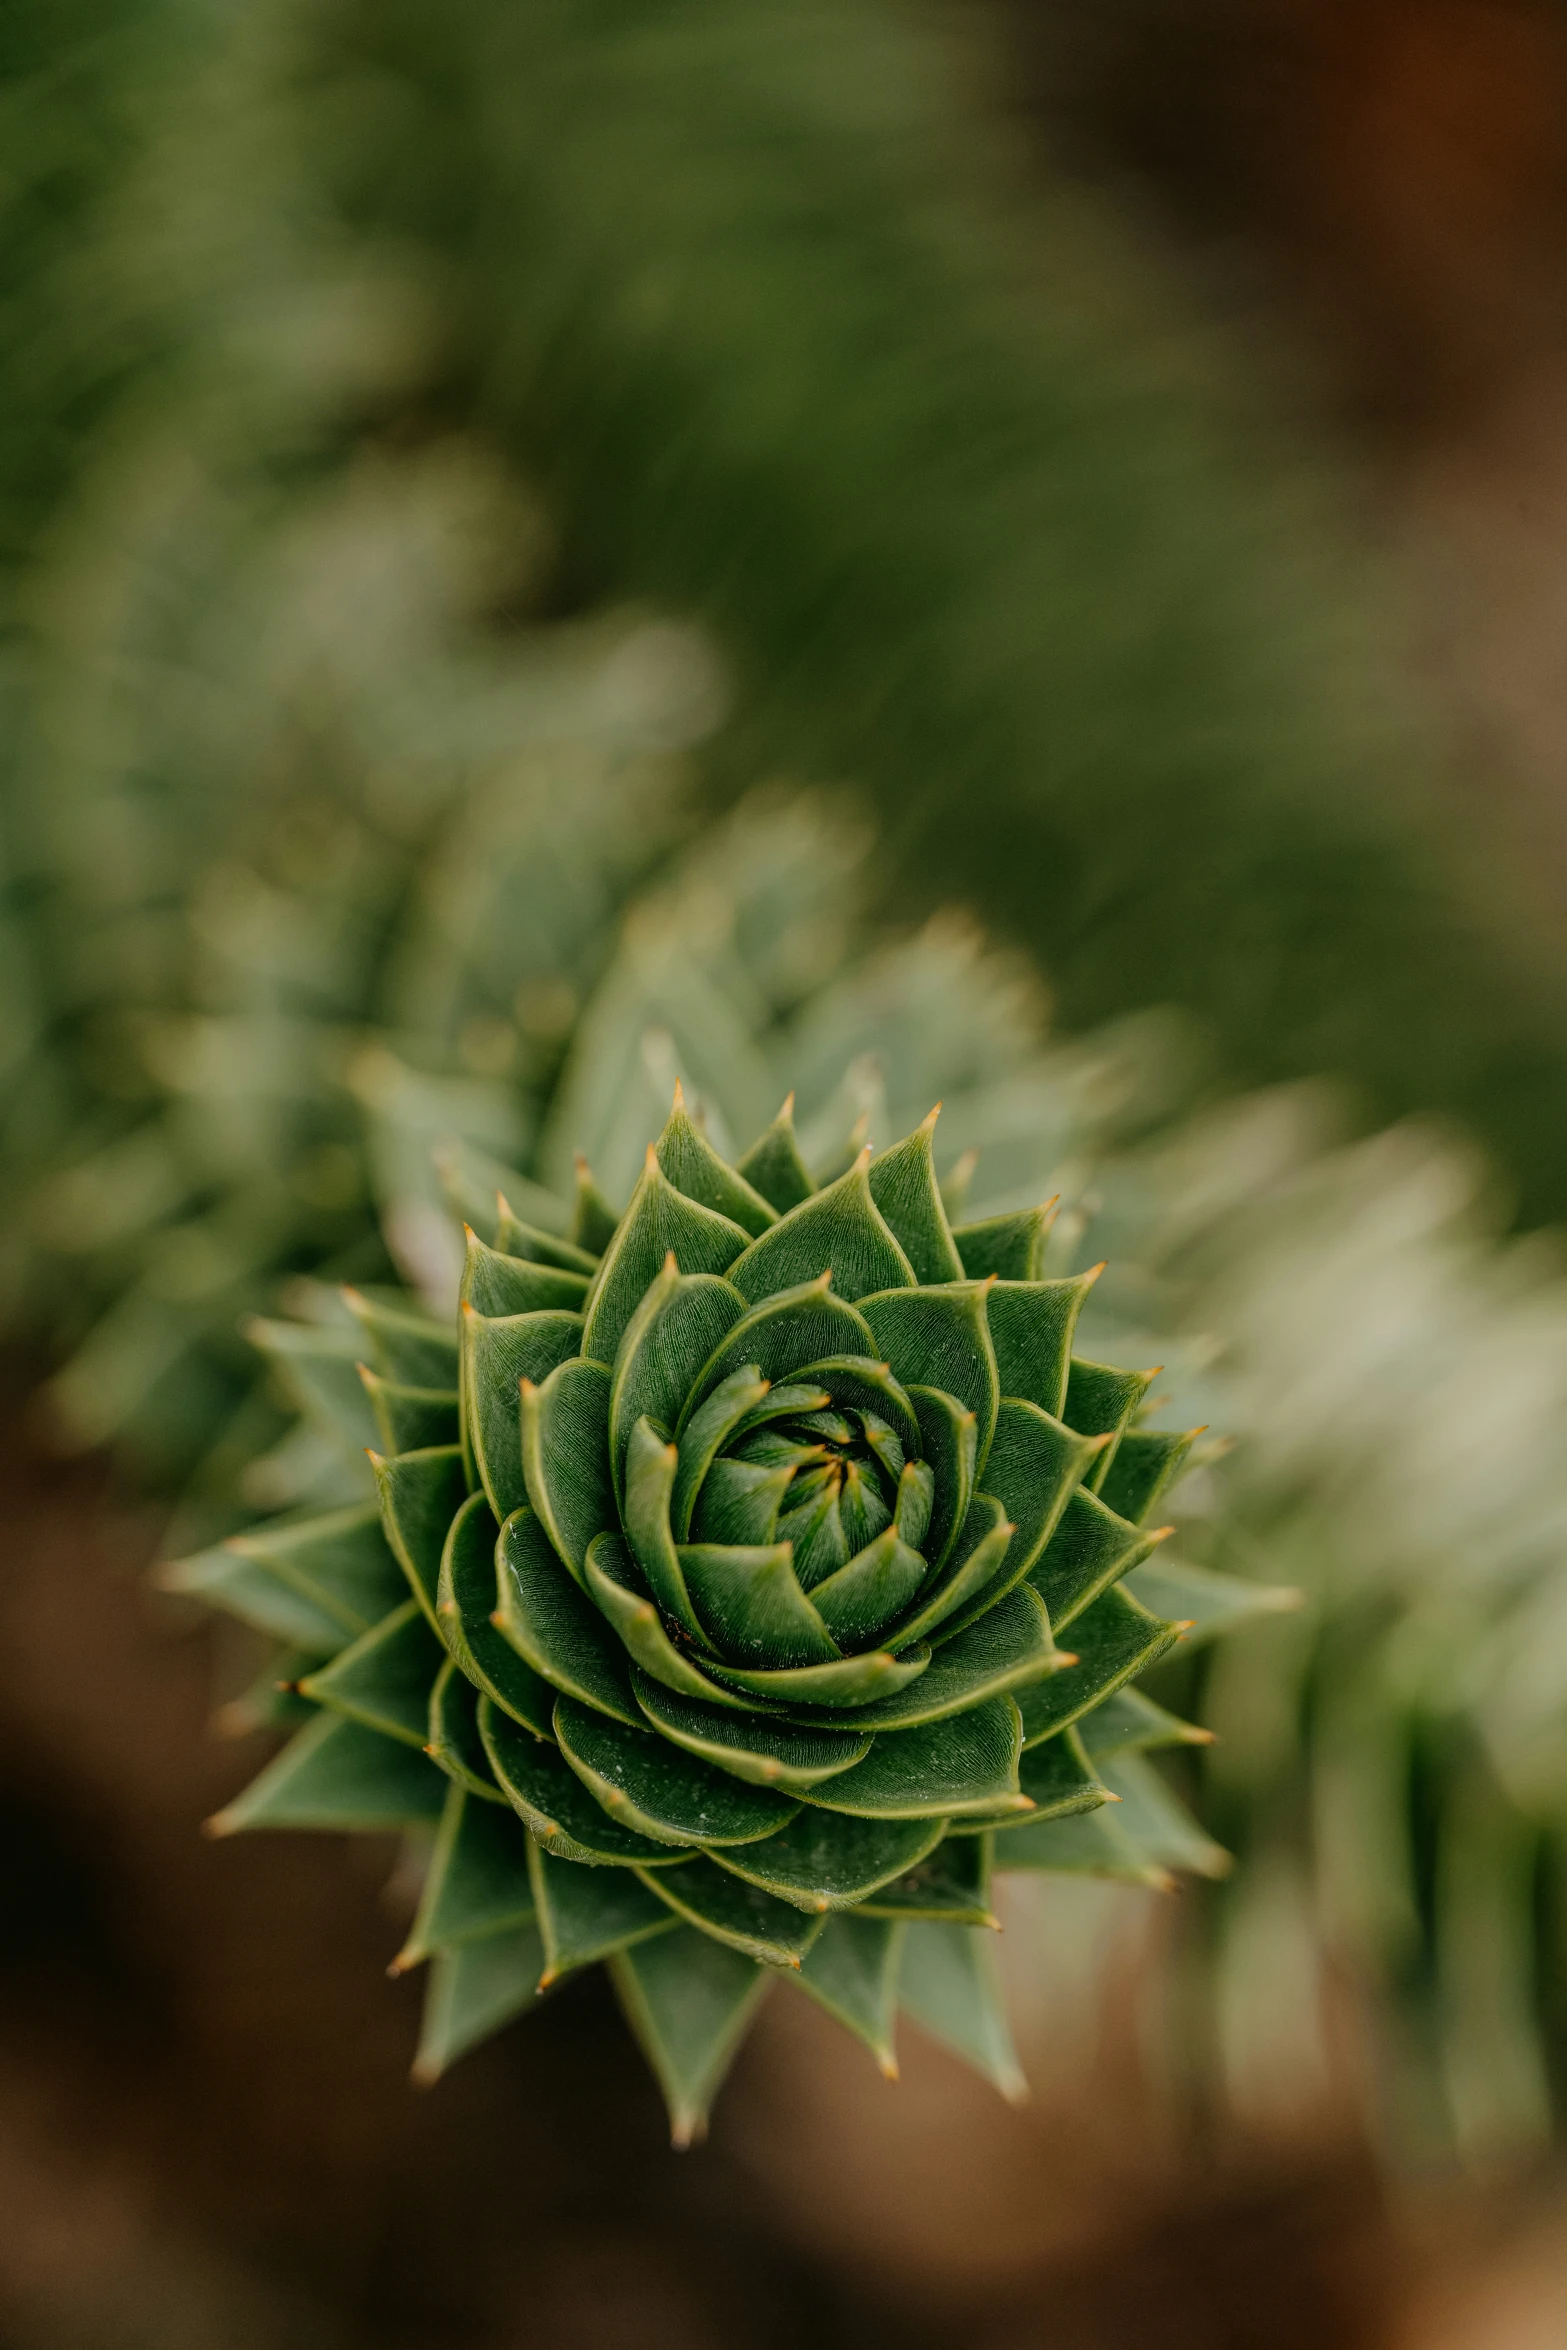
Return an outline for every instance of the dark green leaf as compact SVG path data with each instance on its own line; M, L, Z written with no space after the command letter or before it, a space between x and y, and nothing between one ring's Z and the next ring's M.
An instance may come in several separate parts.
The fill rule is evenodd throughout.
M765 1398L770 1383L753 1364L731 1372L708 1396L685 1423L677 1439L677 1463L670 1503L670 1519L677 1543L688 1539L697 1496L708 1470L722 1447Z
M832 1710L856 1708L904 1687L926 1669L930 1660L930 1650L916 1646L895 1657L883 1650L822 1665L750 1671L713 1663L711 1675L773 1705Z
M421 1752L369 1729L343 1715L324 1712L291 1740L248 1787L208 1823L208 1833L219 1836L259 1828L302 1828L350 1831L379 1831L432 1822L439 1816L448 1782Z
M453 1656L472 1685L537 1736L549 1737L555 1690L526 1660L515 1644L497 1628L498 1545L493 1516L482 1495L474 1495L455 1519L443 1554L437 1613ZM550 1563L559 1582L566 1583L551 1551Z
M494 1784L477 1725L478 1692L454 1656L447 1659L429 1691L427 1707L428 1733L426 1752L455 1784L482 1802L502 1806L507 1801Z
M1099 1490L1112 1464L1121 1435L1157 1375L1157 1370L1128 1371L1074 1357L1070 1365L1066 1398L1061 1415L1072 1428L1085 1435L1108 1434L1113 1439L1086 1480L1090 1490Z
M1056 1529L1028 1578L1044 1600L1057 1633L1062 1632L1099 1594L1150 1553L1171 1532L1168 1528L1152 1533L1141 1531L1111 1512L1098 1497L1083 1488L1071 1493Z
M932 1144L937 1112L933 1110L911 1136L872 1159L869 1169L869 1189L876 1206L901 1247L919 1283L936 1284L962 1279L965 1267L949 1227L933 1165Z
M688 1593L716 1651L731 1669L772 1670L831 1663L841 1655L795 1576L789 1542L769 1546L681 1545L678 1554Z
M462 2055L524 2012L535 2001L543 1958L542 1943L535 1920L442 1949L433 1956L413 2077L421 2086L433 2083Z
M814 1585L809 1599L833 1640L844 1650L855 1650L877 1639L905 1609L926 1577L926 1561L889 1526L829 1577Z
M301 1683L301 1694L375 1730L421 1749L427 1744L430 1687L447 1656L444 1643L437 1642L417 1602L410 1597L382 1621Z
M944 1919L950 1922L996 1929L1000 1925L991 1908L990 1883L991 1842L989 1833L947 1836L928 1856L870 1896L862 1909L865 1916L902 1919Z
M390 1454L456 1443L460 1437L458 1391L404 1386L388 1381L362 1364L358 1371L371 1405L382 1444Z
M977 1427L976 1476L982 1479L1000 1398L996 1361L987 1325L987 1283L955 1282L939 1289L893 1290L863 1300L860 1308L875 1337L877 1349L904 1387L937 1388L976 1415Z
M656 1935L672 1932L675 1922L668 1908L649 1890L650 1880L628 1868L590 1866L549 1856L538 1844L529 1842L529 1868L546 1961L541 1988L568 1973Z
M775 1120L737 1163L737 1170L781 1216L810 1196L816 1187L799 1153L793 1122L793 1096L792 1092Z
M387 1381L415 1388L453 1391L457 1384L457 1340L451 1324L436 1322L418 1311L411 1300L404 1306L393 1306L348 1287L342 1295L364 1334L359 1351L367 1349L375 1369Z
M879 1732L865 1761L809 1792L807 1801L835 1810L875 1818L920 1818L994 1812L1005 1808L1026 1809L1017 1778L1022 1727L1016 1703L1009 1695L985 1700L961 1713L909 1729Z
M689 1198L729 1219L753 1236L763 1233L777 1221L777 1212L762 1193L722 1159L690 1120L677 1084L675 1105L655 1148L659 1163L666 1178Z
M528 1871L529 1838L510 1809L473 1799L459 1785L449 1788L419 1906L409 1937L390 1971L398 1974L419 1965L437 1949L524 1923L534 1914Z
M1015 2054L1001 1993L992 1938L981 1929L927 1921L907 1927L900 1971L899 2000L901 2009L930 2034L988 2079L1011 2103L1027 2097L1027 2084Z
M581 1315L590 1283L586 1274L507 1255L486 1245L470 1228L466 1235L466 1251L460 1291L461 1303L487 1319L509 1319L548 1310Z
M937 1648L926 1671L905 1690L877 1700L858 1712L854 1720L868 1729L905 1728L960 1712L983 1698L1017 1691L1062 1668L1042 1604L1026 1584L1008 1595L951 1640Z
M1108 1799L1109 1791L1091 1767L1076 1731L1072 1729L1025 1750L1020 1763L1020 1785L1035 1805L1035 1818L1067 1817L1097 1809ZM996 1848L999 1865L1006 1866L1006 1840L1014 1832L1010 1824L999 1831L1001 1839Z
M1054 1417L1061 1418L1066 1395L1072 1341L1082 1304L1097 1275L1097 1269L1066 1279L1047 1281L998 1280L989 1296L988 1319L1003 1394L1033 1403Z
M952 1235L964 1274L975 1280L995 1276L1004 1281L1034 1283L1042 1278L1048 1236L1055 1219L1056 1201L1033 1208L996 1216L958 1228Z
M388 1460L372 1455L384 1534L412 1590L437 1632L440 1628L437 1613L439 1576L444 1546L451 1523L468 1492L460 1449L454 1446L412 1452Z
M507 1518L493 1547L492 1588L497 1593L496 1628L527 1665L559 1691L635 1726L642 1720L631 1691L626 1655L613 1629L590 1598L570 1579L534 1514L524 1507Z
M1108 1506L1132 1523L1143 1524L1157 1500L1177 1477L1197 1437L1205 1432L1201 1428L1175 1433L1163 1433L1129 1427L1123 1435L1099 1491Z
M720 1458L710 1464L699 1490L690 1533L698 1543L750 1546L769 1546L775 1539L780 1507L795 1472L790 1462L774 1467L737 1458Z
M518 1217L502 1194L497 1200L498 1214L492 1244L499 1251L512 1257L590 1276L596 1272L598 1259L596 1254Z
M647 1728L630 1729L563 1696L555 1710L555 1730L562 1753L601 1805L628 1828L668 1845L705 1847L753 1841L785 1826L797 1807L793 1800L715 1769Z
M739 1777L789 1792L805 1789L861 1760L871 1744L868 1735L851 1730L809 1728L680 1695L643 1672L633 1675L636 1696L644 1714L657 1730L691 1752Z
M1026 1745L1032 1745L1069 1725L1167 1652L1179 1637L1179 1625L1158 1619L1120 1587L1112 1586L1083 1611L1072 1629L1076 1662L1021 1691L1018 1701L1023 1711Z
M678 1856L661 1843L639 1834L610 1817L553 1745L534 1739L498 1711L487 1699L480 1699L479 1728L495 1779L536 1840L552 1855L571 1862L621 1865L670 1863Z
M921 1429L921 1449L934 1474L932 1517L922 1547L935 1573L941 1571L966 1521L973 1494L978 1440L977 1415L938 1389L916 1386L908 1391Z
M487 1318L466 1303L461 1310L463 1392L467 1429L476 1469L499 1521L526 1500L520 1417L520 1381L542 1386L557 1368L579 1356L583 1326L580 1314L550 1310L532 1311L501 1319Z
M772 1975L698 1929L685 1927L616 1954L609 1964L624 2014L665 2094L674 2144L687 2147L704 2133L711 2103Z
M665 1435L672 1431L698 1375L715 1350L744 1313L744 1302L725 1280L713 1275L681 1275L668 1261L640 1302L620 1343L614 1366L609 1417L612 1458L618 1480L623 1480L632 1429L644 1414Z
M1009 1397L1002 1402L985 1475L985 1490L996 1498L1017 1531L1007 1560L1007 1581L1021 1581L1036 1564L1077 1487L1105 1439L1080 1436L1034 1404Z
M974 1495L963 1530L945 1569L929 1580L915 1610L888 1634L889 1644L900 1649L951 1624L954 1632L990 1604L993 1591L1013 1582L1006 1566L1013 1530L999 1502L984 1493Z
M872 1415L890 1427L906 1459L919 1457L923 1449L922 1427L909 1394L885 1366L866 1357L841 1354L804 1364L795 1376L803 1383L822 1388L839 1410ZM898 1461L891 1471L896 1477L904 1463Z
M613 1364L621 1340L647 1290L672 1252L682 1273L724 1274L745 1248L748 1235L738 1224L688 1198L665 1177L652 1146L626 1214L607 1247L588 1301L583 1352L601 1363Z
M762 1377L773 1383L794 1379L801 1365L830 1357L862 1354L875 1359L878 1351L867 1324L854 1308L831 1293L828 1274L766 1301L745 1314L713 1352L693 1386L675 1431L679 1436L694 1413L726 1378L743 1367L754 1367Z
M562 1559L580 1580L588 1547L597 1533L618 1524L608 1456L608 1403L611 1374L600 1362L579 1359L562 1363L539 1387L524 1379L522 1386L522 1449L527 1498Z
M745 1703L704 1673L670 1638L637 1561L619 1537L605 1533L590 1548L586 1569L589 1593L628 1651L644 1671L672 1689L720 1706L741 1707Z
M946 1831L946 1820L858 1818L805 1807L777 1834L759 1843L728 1848L714 1856L725 1869L801 1908L815 1912L854 1908L878 1887L905 1873L937 1845Z
M578 1152L575 1163L575 1187L569 1238L573 1245L601 1260L616 1232L619 1221L599 1190L586 1159Z
M761 1964L796 1969L819 1932L823 1921L727 1872L703 1857L671 1869L649 1873L644 1881L657 1896L687 1922Z
M663 1613L703 1651L711 1647L690 1600L674 1539L670 1511L679 1460L678 1448L662 1441L646 1417L635 1425L625 1461L625 1527L635 1557Z
M826 1273L831 1275L834 1292L847 1302L914 1282L911 1264L874 1203L867 1171L868 1151L839 1180L797 1205L744 1251L726 1270L735 1287L754 1304L792 1291Z

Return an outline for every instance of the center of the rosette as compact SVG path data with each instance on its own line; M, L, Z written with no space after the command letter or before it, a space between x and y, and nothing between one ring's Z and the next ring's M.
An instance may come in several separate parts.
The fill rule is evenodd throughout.
M892 1522L904 1455L893 1428L869 1411L827 1406L783 1415L737 1438L727 1456L738 1467L762 1473L777 1498L770 1539L792 1542L797 1579L807 1591L843 1566Z

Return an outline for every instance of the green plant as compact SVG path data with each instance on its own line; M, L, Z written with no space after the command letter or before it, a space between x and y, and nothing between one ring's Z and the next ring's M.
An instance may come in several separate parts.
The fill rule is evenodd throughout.
M1152 1377L1073 1357L1071 1336L1092 1276L1045 1277L1046 1209L951 1225L933 1166L934 1114L903 1141L818 1182L804 1165L788 1103L735 1165L718 1155L675 1091L675 1106L620 1216L582 1164L572 1209L530 1186L522 1217L501 1197L491 1244L468 1231L457 1329L428 1318L407 1295L348 1296L372 1369L301 1328L268 1340L349 1431L372 1409L379 1502L257 1528L170 1571L171 1584L289 1635L288 1687L315 1715L213 1827L439 1825L421 1907L399 1965L435 1961L419 2068L428 2075L571 1968L608 1956L624 2008L664 2088L678 2141L694 2135L772 1968L790 1970L889 2067L899 1995L1008 2088L1016 2073L983 1946L992 1870L1076 1865L1072 1822L1122 1794L1099 1770L1193 1733L1127 1688L1190 1627L1144 1603L1180 1592L1180 1575L1140 1573L1167 1531L1144 1523L1194 1441L1135 1425ZM1170 1798L1137 1779L1126 1853L1169 1839Z

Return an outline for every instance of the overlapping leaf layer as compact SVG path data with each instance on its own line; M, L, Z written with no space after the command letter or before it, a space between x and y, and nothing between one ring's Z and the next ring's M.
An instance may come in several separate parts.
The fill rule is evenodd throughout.
M297 1365L377 1423L379 1511L369 1505L260 1529L182 1563L170 1578L290 1644L287 1703L310 1719L217 1825L434 1826L434 1856L402 1965L435 1959L421 2063L430 2074L570 1969L608 1956L625 2008L666 2091L678 2138L693 2135L771 1970L788 1970L890 2065L899 1998L1008 2087L1017 2078L984 1949L992 1870L1114 1865L1080 1842L1090 1814L1108 1802L1160 1800L1137 1751L1192 1734L1126 1685L1180 1636L1123 1583L1162 1539L1145 1522L1192 1441L1136 1425L1152 1377L1073 1357L1073 1329L1093 1275L1044 1278L1046 1208L953 1226L933 1164L934 1114L897 1146L812 1176L786 1109L734 1166L711 1146L676 1092L675 1107L618 1219L582 1168L574 1210L525 1222L502 1200L489 1242L470 1232L455 1331L405 1296L352 1297L366 1362L296 1339Z

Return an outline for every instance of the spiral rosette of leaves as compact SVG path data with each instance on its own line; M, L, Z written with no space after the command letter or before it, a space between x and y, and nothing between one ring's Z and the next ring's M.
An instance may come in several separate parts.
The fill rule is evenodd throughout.
M902 1142L816 1183L800 1156L788 1106L735 1166L711 1147L677 1094L674 1109L619 1219L582 1169L574 1213L551 1231L502 1207L492 1246L470 1232L456 1333L396 1296L354 1299L373 1365L361 1369L380 1426L379 1517L369 1506L265 1528L180 1565L171 1579L295 1642L291 1703L314 1716L215 1826L434 1824L435 1852L401 1967L435 1959L420 2066L429 2075L568 1971L607 1956L625 2011L665 2089L678 2141L694 2135L758 1999L777 1970L791 1973L891 2069L900 2001L1010 2089L1019 2081L989 1963L992 1870L1073 1867L1072 1825L1112 1797L1101 1762L1194 1734L1126 1685L1180 1636L1123 1583L1162 1539L1145 1521L1193 1439L1135 1426L1152 1376L1073 1358L1073 1331L1093 1274L1042 1277L1048 1208L952 1226L932 1160L935 1113Z

